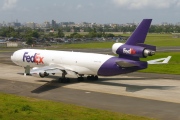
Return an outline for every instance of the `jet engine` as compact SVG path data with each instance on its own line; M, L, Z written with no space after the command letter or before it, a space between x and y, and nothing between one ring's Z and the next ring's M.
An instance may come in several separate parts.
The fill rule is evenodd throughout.
M112 46L112 50L114 54L124 55L137 57L146 58L144 57L155 55L155 51L148 48L152 47L153 46L142 44L144 45L139 46L141 45L135 45L137 46L133 45L129 45L121 43L116 43Z
M46 72L42 73L39 73L39 76L42 78L47 77L45 76L49 76L50 75Z

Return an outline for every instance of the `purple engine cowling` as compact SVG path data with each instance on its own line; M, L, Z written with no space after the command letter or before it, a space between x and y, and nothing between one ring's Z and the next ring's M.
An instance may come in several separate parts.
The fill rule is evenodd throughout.
M145 48L147 47L137 46L129 45L121 43L115 43L112 47L112 49L113 53L121 55L124 55L131 56L145 58L143 57L151 56L155 54L155 51Z

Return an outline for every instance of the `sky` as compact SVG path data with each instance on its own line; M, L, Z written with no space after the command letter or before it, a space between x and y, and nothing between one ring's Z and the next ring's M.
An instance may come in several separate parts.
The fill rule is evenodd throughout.
M78 23L85 22L105 24L106 23L118 23L116 24L130 23L134 22L137 23L141 22L142 19L147 18L152 18L154 24L158 24L163 22L174 23L180 22L180 0L0 0L0 23L4 22L14 22L17 20L22 23L29 22L42 23L46 21L51 22L52 18L58 22L73 22Z

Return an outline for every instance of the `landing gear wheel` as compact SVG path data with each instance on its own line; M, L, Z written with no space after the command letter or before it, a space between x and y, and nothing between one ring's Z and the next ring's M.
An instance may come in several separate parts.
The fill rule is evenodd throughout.
M92 78L89 76L87 76L87 80L90 80Z
M70 79L68 78L66 78L66 83L70 83Z
M98 76L90 75L92 76L87 76L87 80L98 80Z
M77 78L78 82L80 82L84 81L84 78L83 77L79 77Z
M98 80L98 76L94 76L94 80Z

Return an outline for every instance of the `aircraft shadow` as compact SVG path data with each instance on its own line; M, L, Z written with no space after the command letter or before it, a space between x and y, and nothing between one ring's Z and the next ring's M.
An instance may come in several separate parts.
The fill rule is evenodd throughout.
M150 86L146 85L135 85L119 83L115 83L111 82L112 78L101 78L97 81L89 80L82 81L85 83L97 84L101 85L116 86L120 87L124 87L126 88L126 92L135 92L140 91L145 89L149 89L166 90L171 89L177 86L158 86L148 85ZM36 80L39 82L44 82L45 84L39 87L32 91L30 92L35 93L41 93L51 90L64 86L66 86L68 84L74 84L78 83L76 79L74 78L72 78L70 83L58 83L60 82L56 79L51 80L53 81L40 80ZM113 80L144 80L149 78L113 78Z
M165 90L171 89L177 86L153 86L149 85L151 86L148 86L144 85L146 86L142 85L135 85L125 84L119 83L107 82L99 80L95 82L90 82L93 84L108 85L112 86L125 87L126 88L126 92L135 92L140 91L144 89L150 89Z
M41 93L52 90L58 88L62 87L63 86L67 86L65 85L69 84L67 85L72 84L78 83L76 79L77 78L72 78L70 83L61 83L57 80L59 79L56 79L56 75L55 78L53 75L52 78L54 78L54 79L50 81L48 80L37 80L35 81L40 82L45 83L45 84L39 87L32 91L30 92L35 93Z
M38 93L36 94L41 93L48 91L61 87L62 85L57 82L59 81L55 80L50 81L44 80L38 80L36 81L41 82L45 83L45 84L39 87L32 91L30 92L33 93Z

